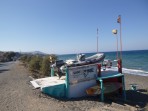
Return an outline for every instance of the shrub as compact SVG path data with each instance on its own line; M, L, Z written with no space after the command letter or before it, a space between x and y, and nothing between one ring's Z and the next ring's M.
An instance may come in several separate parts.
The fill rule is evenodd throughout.
M35 72L39 72L41 67L42 59L41 57L37 56L33 56L30 61L29 63L29 67L30 71Z
M49 57L47 55L45 58L44 56L41 67L41 71L42 75L47 76L49 76L50 70L50 64Z
M2 57L3 61L5 62L12 61L16 54L15 52L3 52Z
M20 57L20 61L24 63L25 63L27 59L27 55L24 55Z
M28 68L29 65L29 69L32 73L32 76L36 78L47 76L51 75L50 74L50 65L56 61L57 60L57 56L53 54L51 55L46 56L30 55L23 55L20 57L20 61L23 62L23 65Z
M52 64L53 63L57 60L57 56L53 54L49 55L49 60Z
M31 60L32 56L27 56L26 61L26 62L28 65Z

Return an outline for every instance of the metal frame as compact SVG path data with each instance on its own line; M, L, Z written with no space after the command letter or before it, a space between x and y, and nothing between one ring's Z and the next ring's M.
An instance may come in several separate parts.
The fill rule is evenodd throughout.
M122 77L122 95L125 102L126 98L126 95L125 88L124 75L125 74L118 73L110 76L98 77L97 80L99 80L101 85L101 101L104 101L104 91L103 80L106 79L113 78Z

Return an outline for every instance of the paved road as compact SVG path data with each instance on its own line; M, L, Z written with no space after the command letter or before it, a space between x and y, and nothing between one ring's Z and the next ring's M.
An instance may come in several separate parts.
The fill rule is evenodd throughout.
M38 91L33 90L31 85L29 85L28 71L21 66L20 67L19 62L10 62L6 63L0 63L0 111L44 111L55 110L55 108L52 104L59 106L58 105L58 103L53 101L53 102L45 98L40 98ZM60 109L58 107L57 106L56 110Z

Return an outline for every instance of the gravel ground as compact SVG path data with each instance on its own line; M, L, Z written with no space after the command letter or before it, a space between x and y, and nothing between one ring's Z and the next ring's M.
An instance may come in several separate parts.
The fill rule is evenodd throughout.
M39 89L33 89L29 81L30 81L29 75L30 73L23 66L19 65L21 64L18 61L14 62L0 63L0 111L120 111L131 111L144 110L148 110L148 91L147 93L148 88L147 83L148 85L148 77L137 76L131 75L126 74L125 76L127 97L127 101L123 103L122 99L117 98L108 98L104 103L99 101L99 96L95 97L86 97L74 99L66 100L61 99L61 100L53 98L49 96L42 94ZM138 84L138 91L132 91L128 89L130 89L130 85L128 85L132 83L134 83Z

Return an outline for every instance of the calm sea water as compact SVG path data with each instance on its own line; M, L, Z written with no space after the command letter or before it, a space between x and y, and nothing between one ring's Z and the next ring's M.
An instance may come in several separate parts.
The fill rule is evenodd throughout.
M133 74L147 76L148 76L148 50L138 50L134 51L123 51L122 54L123 68L123 72L131 74ZM76 59L76 55L78 54L68 54L64 55L58 55L58 57L60 60L75 59ZM114 60L116 59L116 52L104 52L106 56L105 59L109 59L113 61ZM86 55L86 57L88 57L96 53L85 53Z

